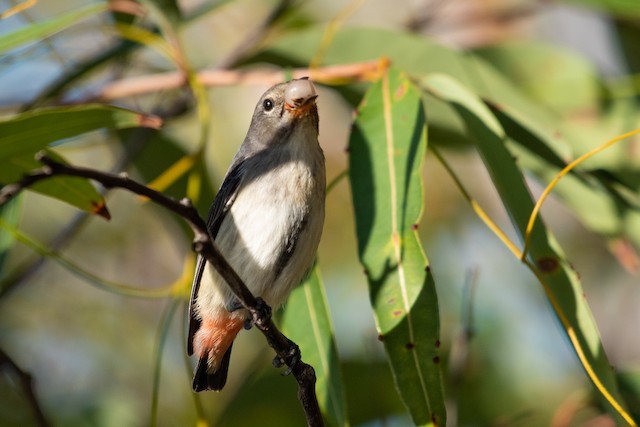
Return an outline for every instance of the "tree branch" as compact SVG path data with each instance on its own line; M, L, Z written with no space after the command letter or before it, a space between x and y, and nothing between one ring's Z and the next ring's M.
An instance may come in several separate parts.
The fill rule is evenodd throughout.
M187 83L186 76L180 71L167 72L126 78L109 83L86 97L79 99L74 99L73 103L83 103L97 101L105 102L126 97L179 88ZM207 87L218 86L226 86L242 84L257 84L272 85L282 81L285 77L285 71L279 70L242 70L207 69L197 72L197 77L202 84ZM291 71L292 78L299 78L308 76L318 83L353 79L360 80L366 80L377 74L380 69L380 60L366 62L335 65L312 69L304 68L296 68Z
M44 155L37 155L38 160L45 166L27 175L19 182L4 186L0 191L0 205L4 204L20 192L38 182L56 176L72 176L86 178L100 183L106 188L122 188L139 195L146 197L155 203L180 216L188 223L194 234L193 249L207 260L220 274L243 306L249 311L256 326L265 336L269 345L275 350L278 359L285 363L298 382L298 397L306 415L308 425L314 427L324 425L315 393L315 373L312 367L301 360L298 347L279 331L271 319L270 309L263 301L252 294L242 280L225 259L215 244L204 221L188 199L177 201L163 194L132 180L125 174L116 175L96 170L59 163Z

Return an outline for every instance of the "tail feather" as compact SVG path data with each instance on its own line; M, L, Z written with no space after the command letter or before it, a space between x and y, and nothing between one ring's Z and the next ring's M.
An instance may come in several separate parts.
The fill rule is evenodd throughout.
M207 390L220 391L226 385L232 347L232 344L225 353L218 368L212 372L208 372L208 363L206 355L200 358L194 375L193 384L193 390L197 392Z
M242 317L232 315L228 313L223 313L215 317L205 317L200 323L200 327L193 335L191 348L198 358L198 362L193 382L193 388L196 392L204 390L213 390L218 391L222 389L226 382L230 359L231 349L233 341L245 322Z

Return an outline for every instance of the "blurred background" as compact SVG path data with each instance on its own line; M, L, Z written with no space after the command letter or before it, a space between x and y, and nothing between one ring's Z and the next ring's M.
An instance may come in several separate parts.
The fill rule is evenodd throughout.
M281 377L271 366L272 353L258 331L242 332L235 347L228 384L223 393L205 393L196 398L191 391L191 368L185 358L185 310L188 288L172 299L163 291L191 274L190 237L181 223L164 211L124 192L112 191L106 195L112 219L86 217L73 208L31 192L24 195L17 215L20 230L75 264L71 269L51 254L42 260L31 245L15 244L0 278L0 348L24 371L32 376L35 395L47 419L56 426L142 426L151 423L154 378L158 379L158 426L194 426L200 404L211 426L299 426L305 421L295 397L295 380ZM265 28L270 13L282 3L274 0L198 1L178 1L181 14L194 17L178 30L182 47L192 69L228 67L239 51L255 50L290 30L317 24L385 28L425 36L452 48L474 52L508 76L526 95L545 106L576 132L588 133L602 143L616 135L603 124L601 105L637 98L640 82L640 7L633 1L440 0L292 1L281 19ZM440 305L442 349L449 424L475 426L610 425L591 405L593 389L565 339L539 284L472 212L441 165L428 156L424 172L426 202L420 233L435 276ZM343 368L349 418L353 426L408 426L412 423L395 392L373 320L365 278L358 262L349 184L342 179L328 195L325 230L318 255ZM552 198L542 212L580 275L611 363L632 384L640 384L640 285L636 254L586 229L571 211ZM60 146L58 151L74 163L106 170L123 169L148 183L185 154L197 150L202 131L194 104L183 91L164 90L110 101L140 111L168 115L162 135L151 138L142 131L91 134ZM35 102L45 90L91 59L121 44L110 13L85 18L64 31L0 57L0 114L8 116ZM206 179L198 205L203 215L247 129L256 101L269 84L243 84L206 89L211 121L205 149ZM83 101L106 83L120 78L174 70L173 65L150 47L143 46L76 81L53 104ZM329 181L344 171L353 106L331 87L320 86L320 140L326 156ZM457 146L446 152L461 179L503 230L511 226L481 161L473 151ZM34 413L14 371L0 370L0 426L35 425ZM0 20L0 35L85 7L92 2L40 0L21 12ZM93 285L100 281L159 290L155 298L128 296ZM632 164L640 165L638 139L624 148ZM182 198L189 184L181 178L166 190ZM493 55L491 47L498 45L514 50L512 57ZM637 108L624 117L630 128L638 127ZM21 2L0 0L0 13ZM544 187L531 180L531 189L536 197ZM80 277L84 271L96 276L93 281Z

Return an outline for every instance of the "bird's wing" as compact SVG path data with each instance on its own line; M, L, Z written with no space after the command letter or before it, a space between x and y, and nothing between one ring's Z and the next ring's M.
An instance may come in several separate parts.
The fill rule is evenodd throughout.
M233 203L241 182L244 160L233 163L224 180L210 208L207 223L207 225L210 235L215 239L225 216ZM189 330L187 346L189 355L193 355L193 336L200 327L201 321L198 317L195 311L195 304L200 284L206 263L205 257L198 255L196 268L192 285L192 289L189 306Z

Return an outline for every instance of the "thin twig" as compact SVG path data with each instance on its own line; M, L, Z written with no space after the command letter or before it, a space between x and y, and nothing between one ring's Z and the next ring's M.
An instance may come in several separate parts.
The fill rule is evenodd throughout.
M124 152L111 169L114 174L126 170L132 162L157 131L149 128L136 128L127 139L123 142ZM12 274L0 281L0 299L23 283L27 281L42 268L48 258L41 256L31 261L27 261L15 270ZM86 212L82 211L77 213L67 224L63 226L46 247L54 253L61 251L73 238L79 234L91 216ZM177 99L167 108L156 108L151 114L161 117L163 121L180 115L186 110L187 106L185 99ZM100 188L99 192L103 197L107 195L107 190Z
M126 78L112 82L86 97L79 99L74 99L73 103L83 103L95 101L111 101L117 99L161 91L180 88L187 83L185 75L179 71L166 72ZM207 69L197 72L196 76L200 83L206 87L257 84L272 85L283 81L287 72L283 70L240 70ZM326 83L343 80L368 80L379 71L379 60L357 63L336 65L316 68L312 70L305 68L297 68L290 71L294 79L309 76L315 81L322 83Z
M59 163L44 155L39 155L38 159L44 166L28 175L18 182L4 186L0 191L0 206L10 200L23 190L38 182L57 176L72 176L86 178L100 183L106 188L123 188L148 199L183 218L194 232L193 249L207 260L225 280L237 299L249 311L256 326L265 336L269 345L275 350L277 357L285 363L298 382L298 398L304 410L309 426L322 426L323 422L315 392L315 373L312 367L301 360L298 347L279 331L272 321L269 308L262 300L255 297L222 255L210 235L206 224L189 199L175 200L131 179L125 174L116 175L88 168L78 167Z

